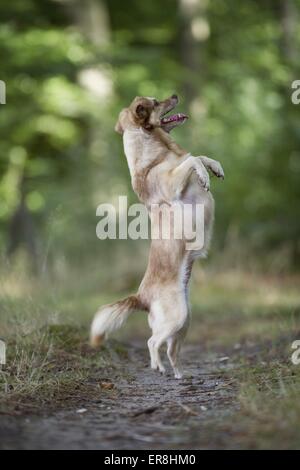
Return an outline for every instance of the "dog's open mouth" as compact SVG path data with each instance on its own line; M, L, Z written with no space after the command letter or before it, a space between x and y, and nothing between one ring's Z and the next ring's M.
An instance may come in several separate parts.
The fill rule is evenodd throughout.
M162 125L174 123L179 124L185 121L189 117L185 114L181 113L177 113L169 116L163 117L161 119L161 123Z
M163 130L168 133L173 129L178 126L184 123L188 119L187 115L183 113L169 114L178 104L179 101L177 95L172 95L171 97L161 103L163 106L163 110L160 116L160 125Z

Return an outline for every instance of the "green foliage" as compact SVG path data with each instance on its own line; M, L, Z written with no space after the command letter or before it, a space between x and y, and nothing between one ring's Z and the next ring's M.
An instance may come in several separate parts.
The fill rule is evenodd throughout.
M181 97L181 111L189 111L191 118L186 125L176 131L176 140L195 154L206 154L220 160L225 168L226 179L224 184L217 182L213 185L217 206L216 244L224 250L241 244L256 253L285 254L279 269L287 269L299 263L300 199L300 135L298 120L300 107L291 103L291 82L300 77L297 53L300 49L299 0L237 2L220 0L188 2L184 0L157 2L88 0L84 6L79 1L59 2L51 0L18 0L0 7L2 22L0 26L1 58L1 77L7 84L7 104L0 107L0 237L1 251L6 252L11 221L21 203L23 194L28 213L34 223L41 259L52 259L63 254L76 262L78 251L104 253L110 246L114 250L117 242L99 244L95 236L95 209L100 202L107 201L117 194L127 194L134 200L119 136L112 131L118 112L136 95L156 95L159 99L176 91Z

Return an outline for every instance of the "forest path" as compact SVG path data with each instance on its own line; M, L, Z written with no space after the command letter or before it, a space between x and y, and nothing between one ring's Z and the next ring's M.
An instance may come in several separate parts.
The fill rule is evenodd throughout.
M109 371L107 377L103 378L103 369L97 371L89 377L89 381L99 384L99 397L79 395L77 403L72 402L72 409L68 408L48 415L45 409L43 415L0 416L0 448L5 449L181 449L224 448L234 445L226 429L222 430L222 421L236 411L237 405L235 386L229 375L232 367L227 358L202 351L197 344L186 345L182 351L181 357L186 376L181 380L175 380L169 368L164 376L150 369L147 349L144 342L139 341L128 346L128 358L120 357L116 354L117 367ZM223 431L216 432L216 426Z

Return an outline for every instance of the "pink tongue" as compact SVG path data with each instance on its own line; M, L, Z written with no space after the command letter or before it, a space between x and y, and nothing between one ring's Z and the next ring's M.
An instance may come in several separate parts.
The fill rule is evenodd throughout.
M182 120L189 117L183 114L179 113L180 114L175 114L168 117L162 119L163 124L164 123L166 123Z

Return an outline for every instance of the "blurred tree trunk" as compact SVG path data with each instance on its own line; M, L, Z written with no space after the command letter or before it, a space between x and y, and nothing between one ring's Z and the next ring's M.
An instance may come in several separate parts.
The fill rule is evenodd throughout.
M39 264L38 262L37 241L35 226L33 217L26 204L27 189L26 188L24 172L20 177L20 181L18 190L18 203L16 208L11 217L8 228L8 234L7 253L8 257L12 257L21 246L24 247L29 255L33 271L37 273ZM106 46L110 40L110 31L108 14L106 4L100 0L65 0L65 9L67 13L72 19L72 21L91 42L95 46L100 48ZM89 142L92 143L96 129L90 128Z
M99 0L72 0L72 4L73 6L70 11L76 23L81 30L84 36L87 37L94 47L100 52L106 48L110 44L111 36L111 32L109 12L105 1ZM101 79L109 80L102 64L100 62L95 64L91 64L89 68L85 69L78 73L78 79L81 85L89 89L99 99L97 88L101 87ZM99 137L99 127L95 124L91 124L88 133L88 147L91 148L93 144ZM91 89L85 78L87 76L86 71L88 74L92 73L94 84ZM103 95L104 100L107 96Z
M108 11L105 3L101 0L72 0L70 7L70 11L74 19L84 34L94 45L102 47L110 43L110 31Z
M295 4L295 0L281 0L280 16L280 20L282 27L282 45L286 60L291 63L298 59L297 52L297 45L296 30L298 19L298 10Z
M286 64L289 66L291 82L297 78L298 78L296 67L298 68L299 56L299 50L297 38L297 25L299 18L298 9L295 0L281 0L280 5L279 18L282 30L281 41L281 46ZM285 105L284 110L286 134L286 140L290 144L285 147L289 158L293 151L297 151L298 144L298 140L294 133L292 121L292 109L295 113L298 111L295 106L290 110L290 102L286 100L286 89L284 85L281 91ZM294 227L291 231L289 243L291 247L291 264L292 268L298 270L300 265L300 236L299 231ZM292 193L294 189L291 183L290 192ZM287 164L287 178L289 177L288 173L289 169Z
M23 175L19 185L19 203L10 220L8 231L8 243L7 254L10 259L18 249L23 246L29 255L32 269L35 274L38 270L38 262L36 242L36 236L33 218L29 210L26 205L26 197L25 180Z
M180 49L181 61L185 71L185 75L183 79L183 90L188 104L191 104L193 100L199 93L201 87L201 83L204 72L204 42L209 36L209 24L206 17L207 0L179 0L180 28Z

